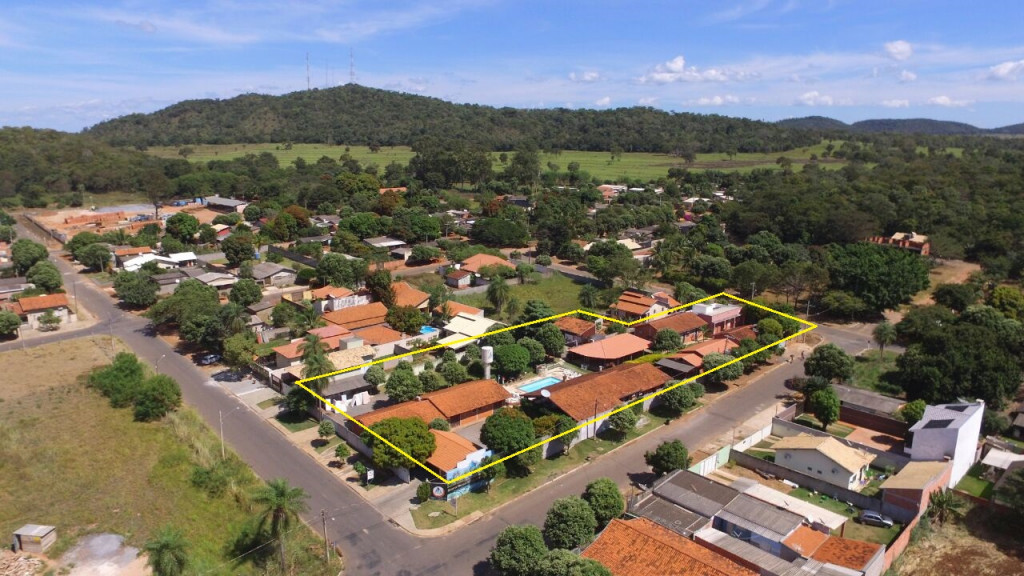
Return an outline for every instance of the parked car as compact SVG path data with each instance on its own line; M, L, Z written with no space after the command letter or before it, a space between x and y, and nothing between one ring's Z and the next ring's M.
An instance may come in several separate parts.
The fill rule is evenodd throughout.
M179 207L187 206L189 202L185 200L177 200L172 203L172 206Z
M862 524L887 528L891 528L894 523L892 519L877 512L871 511L863 511L858 519Z
M221 360L221 355L212 353L199 356L197 360L197 364L204 366L213 364Z

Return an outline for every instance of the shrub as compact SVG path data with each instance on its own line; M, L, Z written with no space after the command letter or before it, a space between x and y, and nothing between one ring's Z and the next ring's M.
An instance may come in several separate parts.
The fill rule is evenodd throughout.
M418 500L422 503L426 502L429 500L431 493L431 485L427 482L421 482L417 487L416 494Z

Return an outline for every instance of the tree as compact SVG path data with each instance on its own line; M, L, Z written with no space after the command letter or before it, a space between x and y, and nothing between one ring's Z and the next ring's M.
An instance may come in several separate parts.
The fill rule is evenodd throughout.
M418 377L424 392L432 392L449 386L449 384L441 374L434 370L425 370L418 375Z
M586 284L582 286L578 295L578 301L583 308L590 309L595 309L598 307L600 294L598 289L594 286L590 284Z
M450 425L448 421L441 417L437 417L432 420L428 425L431 430L450 431Z
M918 399L903 405L899 410L899 414L906 423L910 426L912 426L922 419L927 405L924 400Z
M1019 515L1024 515L1024 468L1017 468L1007 472L1007 478L1003 480L1002 484L995 492L996 499L1011 507Z
M677 350L682 344L681 338L678 332L674 330L666 328L667 329L662 329L657 332L653 343L653 349L657 351L670 351Z
M125 408L134 402L137 391L144 378L144 368L135 355L127 352L119 352L114 358L110 365L94 369L88 376L88 384L98 390L109 399L112 408Z
M383 368L380 364L374 364L368 368L363 377L365 381L379 390L381 386L385 384L387 376Z
M469 381L471 378L466 367L457 361L443 362L437 370L444 378L447 382L449 386Z
M54 264L48 260L40 260L33 265L26 274L26 279L37 287L51 293L60 288L63 284L63 278L60 272Z
M143 548L147 556L147 564L152 570L154 576L182 576L189 564L187 552L188 544L181 532L169 526L164 526L154 537L146 541Z
M371 430L416 460L421 462L429 458L436 448L435 436L430 432L428 426L421 420L417 418L388 418L371 426ZM377 468L389 468L408 467L413 465L406 456L380 440L372 434L364 433L362 437L363 442L373 450L372 461Z
M489 556L490 564L503 576L533 576L537 564L548 552L540 529L532 525L513 525L505 528L500 532Z
M535 440L534 427L529 417L520 410L512 407L503 407L486 419L481 429L480 436L481 441L491 450L500 454L512 454L533 444Z
M307 511L309 507L306 503L308 496L302 488L296 487L291 487L285 479L274 479L255 491L251 499L253 504L261 509L258 522L261 530L268 528L271 539L277 539L279 546L279 551L282 574L287 573L285 549L285 535L293 523L298 520L299 515Z
M15 334L21 326L21 321L17 314L3 308L0 312L0 336L7 336Z
M198 233L200 224L197 218L185 212L178 212L167 219L165 226L166 233L183 243L192 243L196 234Z
M806 359L804 369L807 376L819 376L827 380L843 382L849 379L853 375L854 360L840 348L836 345L830 343L816 348Z
M531 355L529 350L518 344L509 344L496 347L494 351L494 367L497 372L503 376L513 378L529 370L531 359Z
M593 538L598 524L594 511L582 498L574 496L557 499L548 511L544 523L542 532L545 541L551 549L558 548L571 550L587 543Z
M335 447L334 454L335 458L342 464L351 456L351 450L346 442L341 442Z
M221 248L230 267L239 267L243 261L253 259L254 249L251 235L236 233L229 236L221 242Z
M623 437L630 431L634 429L638 421L638 417L632 408L626 408L615 413L608 417L609 426Z
M771 336L773 342L780 339L784 336L784 329L779 321L774 318L764 318L757 322L757 331L759 336L766 335Z
M568 550L556 549L548 552L537 564L533 576L614 576L607 568L595 560L580 556Z
M365 260L348 260L341 254L332 252L324 255L316 265L316 276L319 282L324 285L345 286L353 288L365 278L368 269Z
M156 303L159 287L146 273L122 271L115 276L113 286L118 299L123 303L133 308L146 308Z
M392 278L391 273L387 270L382 268L374 271L366 277L365 283L366 287L375 300L383 303L386 307L391 308L395 305L395 292L392 286Z
M841 403L838 396L833 388L830 386L824 389L815 391L810 397L810 406L812 411L815 416L822 424L822 429L827 430L828 426L839 420Z
M598 528L602 528L619 516L625 511L625 501L617 484L609 478L600 478L588 484L582 497L592 509L598 524Z
M684 384L671 389L661 394L661 404L675 416L680 415L694 405L695 401L692 384Z
M496 313L500 314L511 296L511 288L503 278L498 277L493 279L487 288L486 297L494 308Z
M418 334L421 327L425 325L429 320L421 311L414 307L410 306L400 306L396 307L390 307L386 316L386 320L391 327L400 332L407 334Z
M24 274L38 262L46 260L48 256L48 252L45 246L27 239L20 239L11 244L11 259L18 274Z
M252 362L257 348L257 344L252 334L248 332L240 332L229 337L224 340L222 352L225 363L234 368L239 369L249 366Z
M932 296L935 302L956 312L962 312L977 302L979 294L978 289L974 284L961 284L945 283L937 285L933 291Z
M678 440L666 441L662 443L653 452L649 451L645 453L645 461L653 470L656 475L660 476L674 470L687 469L690 465L690 458L686 447Z
M424 393L422 384L418 377L414 374L411 368L396 367L388 377L386 384L386 392L389 398L398 402L403 402L411 400Z
M879 346L879 359L884 361L884 350L885 346L892 344L896 341L897 334L894 326L886 320L884 320L876 325L872 333L873 339Z
M1024 320L1024 294L1021 290L1011 286L1002 285L996 287L990 294L986 302L989 305L1000 311L1005 317L1017 320Z
M318 430L318 436L322 439L326 440L336 435L334 423L329 420L325 420L319 423Z
M530 356L530 365L535 366L544 362L547 356L544 346L534 338L524 337L518 340L517 344L527 350Z
M237 281L230 291L229 296L229 300L238 304L243 307L246 307L259 302L262 298L262 289L253 279L244 278Z
M934 492L930 496L929 504L927 512L930 517L936 519L940 525L944 524L948 519L953 519L959 517L962 513L965 503L950 488L944 488Z
M273 326L279 328L288 326L292 324L298 312L295 306L289 302L283 300L273 307L271 314L271 319Z
M475 479L486 482L486 490L489 491L493 480L505 473L505 466L503 462L499 462L497 457L492 455L481 460L478 470L474 475Z
M104 245L96 243L88 245L82 248L76 255L76 259L84 265L98 272L102 272L110 265L111 257L110 251Z
M565 339L559 328L552 323L548 322L541 325L535 333L534 338L541 343L548 355L554 357L560 357L565 348Z
M301 372L304 379L309 378L315 378L307 383L308 387L314 392L321 396L328 383L329 377L320 376L333 372L337 369L327 356L325 343L315 334L309 332L296 350L300 353L303 367Z
M869 243L833 244L827 250L827 265L831 285L833 289L846 291L863 301L868 308L876 312L894 308L909 301L914 294L928 287L929 273L927 261L916 253L904 250L894 250L888 247Z
M79 250L89 245L101 242L103 241L103 237L93 232L85 231L78 233L64 244L65 251L75 256ZM3 241L8 238L0 237Z
M142 422L157 420L180 406L182 400L180 386L176 381L167 375L158 374L145 380L136 392L134 402L134 418Z
M707 382L715 384L720 384L740 377L743 372L743 367L741 362L735 362L726 366L722 366L736 359L732 357L724 354L712 353L703 358L703 363L704 377ZM713 373L711 371L717 368Z
M49 331L56 330L62 320L55 314L53 310L46 310L38 319L40 331Z

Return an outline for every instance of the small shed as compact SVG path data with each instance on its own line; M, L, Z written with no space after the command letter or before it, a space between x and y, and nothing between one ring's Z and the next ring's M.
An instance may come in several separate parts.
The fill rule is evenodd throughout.
M42 554L56 542L57 538L56 527L52 526L28 524L23 526L14 532L14 542L15 552L20 551L37 554Z

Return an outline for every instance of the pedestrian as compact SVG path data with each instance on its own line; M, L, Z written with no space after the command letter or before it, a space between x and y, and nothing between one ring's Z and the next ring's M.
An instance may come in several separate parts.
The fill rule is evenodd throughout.
M803 361L805 358L805 352L803 349L801 352L801 360Z

